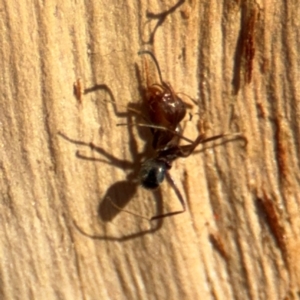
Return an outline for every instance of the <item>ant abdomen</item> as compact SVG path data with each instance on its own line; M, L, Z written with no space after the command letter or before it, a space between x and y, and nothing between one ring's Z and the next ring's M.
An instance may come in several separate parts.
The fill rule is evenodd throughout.
M163 182L168 166L164 161L161 161L157 159L148 159L142 164L139 175L139 179L141 183L142 186L147 189L153 189L151 190L158 188L161 183Z

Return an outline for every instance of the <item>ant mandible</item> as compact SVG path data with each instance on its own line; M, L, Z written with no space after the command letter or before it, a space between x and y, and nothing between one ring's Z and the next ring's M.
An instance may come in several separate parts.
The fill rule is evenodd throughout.
M159 84L157 83L147 86L145 101L148 111L148 124L137 124L137 126L150 127L153 137L152 146L156 153L155 157L148 159L142 163L139 175L139 180L142 186L147 189L153 190L157 189L166 177L175 190L179 200L182 206L182 210L167 213L154 216L149 219L150 221L171 216L182 213L186 211L185 202L168 172L171 168L174 160L181 157L187 157L192 154L196 147L200 144L215 140L224 137L226 134L215 135L206 139L203 133L199 133L198 137L193 141L185 137L180 134L181 130L180 123L186 115L186 109L187 105L174 91L171 85L162 79L161 71L157 60L152 52L146 50L138 52L139 55L149 54L152 59L157 69L160 80ZM179 145L180 139L186 140L189 144L185 145ZM122 209L114 204L113 205L120 209ZM136 213L129 212L138 216Z

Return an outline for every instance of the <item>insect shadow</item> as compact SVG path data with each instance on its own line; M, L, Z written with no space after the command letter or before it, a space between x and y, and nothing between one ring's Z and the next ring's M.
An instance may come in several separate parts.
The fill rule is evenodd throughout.
M144 101L144 105L147 109L147 114L143 114L140 105L137 109L136 105L129 102L126 113L120 113L117 108L116 102L113 94L109 87L104 84L96 85L85 90L85 94L102 89L106 91L110 96L110 100L102 100L113 104L115 115L119 117L127 117L127 122L119 125L126 125L129 132L130 141L129 145L134 163L129 161L118 159L101 147L97 147L92 143L85 143L73 140L60 133L60 135L69 141L74 143L89 146L93 151L97 151L108 160L87 157L78 152L77 157L83 159L105 162L126 170L130 169L132 172L127 176L127 180L115 183L108 189L106 195L100 205L98 212L100 217L105 221L109 221L113 219L119 211L126 211L124 207L135 193L138 185L137 178L144 188L152 190L153 194L156 199L157 210L157 214L150 218L145 217L133 212L127 211L132 214L141 217L150 221L155 220L159 220L156 229L161 227L163 218L180 214L186 211L186 206L183 198L168 172L171 169L173 161L181 157L186 157L190 156L198 145L221 139L229 135L237 137L238 134L226 134L224 133L206 138L202 130L194 141L182 136L181 122L185 116L187 106L185 102L176 94L171 85L163 80L158 63L153 53L147 50L138 52L141 55L146 54L151 57L159 75L160 83L149 84L147 79L147 87L143 90L138 70L136 67L139 86ZM176 194L178 199L182 206L181 210L171 212L163 213L162 206L162 198L161 193L158 188L165 178L166 178ZM148 128L149 133L152 132L151 138L145 137L146 141L144 151L139 153L137 150L137 145L132 132L134 126L141 132L144 127ZM146 123L141 123L134 118L132 113L143 118ZM108 213L111 209L111 205L117 209L114 213ZM180 145L180 140L184 140L189 143L185 145ZM138 173L135 167L138 163L141 167ZM152 140L152 147L149 147L148 140ZM127 196L124 198L124 189L127 189ZM110 204L110 210L107 209L107 204Z
M110 88L106 84L101 84L85 90L85 94L99 90L103 90L107 92L111 100L109 100L113 105L115 115L120 118L126 118L126 122L128 131L129 140L128 144L132 159L132 161L120 159L112 155L103 148L90 143L88 145L92 150L104 156L107 160L91 158L95 160L105 162L116 167L129 172L125 181L119 181L110 186L99 206L98 213L102 220L107 221L111 221L121 210L113 207L112 202L118 207L124 210L124 208L136 193L139 183L138 179L139 175L139 168L145 158L146 157L153 156L153 150L149 145L149 141L151 141L151 134L147 128L136 127L138 130L139 137L145 141L143 150L139 153L137 142L133 130L134 126L130 125L136 123L137 112L141 112L141 104L129 103L126 112L121 112L117 109L115 98ZM158 213L162 213L162 197L160 189L153 192L157 206L156 209ZM79 152L76 153L78 158L91 160L92 159L84 156Z
M115 182L108 188L98 207L98 215L101 220L105 222L110 222L122 211L127 212L125 208L129 201L133 198L137 191L139 184L138 179L139 166L146 156L153 155L151 147L149 147L148 142L151 138L151 134L147 128L137 127L139 137L145 141L144 151L139 152L133 130L133 126L127 126L129 139L128 145L132 157L132 161L123 159L119 159L103 148L95 145L90 142L86 142L73 139L61 132L57 134L71 143L89 148L93 151L99 153L103 158L90 157L82 154L80 151L76 151L76 157L80 159L96 162L106 163L113 166L121 169L125 171L130 171L127 176L126 180ZM126 124L135 123L137 112L141 110L141 104L129 103L125 112L121 112L117 109L115 98L110 88L105 84L97 84L92 87L85 89L84 94L102 90L106 92L111 100L102 100L112 103L115 115L120 118L126 118ZM124 241L157 231L162 227L163 220L161 219L152 224L151 229L120 237L110 237L106 236L89 234L82 230L78 224L74 221L75 227L84 235L93 239L99 239L117 241ZM163 210L163 202L161 190L152 191L156 205L155 209L158 214L162 214ZM141 79L136 65L136 70L139 82ZM113 203L120 209L118 209L111 204ZM141 94L143 92L141 87Z
M144 41L144 44L148 44L153 45L156 32L158 28L159 27L164 23L168 15L169 15L176 11L176 9L182 5L185 1L186 0L179 0L176 4L169 9L165 11L158 13L153 13L148 11L146 12L146 16L149 20L146 23L146 24L150 22L152 21L150 20L157 20L157 22L154 28L150 34L148 41Z

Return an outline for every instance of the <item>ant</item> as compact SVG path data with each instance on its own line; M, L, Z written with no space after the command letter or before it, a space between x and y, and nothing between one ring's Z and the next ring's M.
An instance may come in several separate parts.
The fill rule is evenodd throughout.
M187 105L175 92L171 85L162 79L161 71L157 60L152 52L146 50L138 52L139 55L149 54L152 59L156 67L159 76L160 82L147 86L145 98L145 104L148 110L147 124L135 124L138 126L151 128L153 138L152 145L153 149L156 153L154 157L148 159L142 163L139 175L139 180L142 186L147 189L153 190L157 189L164 180L166 178L173 187L182 206L181 210L158 215L151 217L150 221L176 215L186 211L185 201L168 172L171 169L173 161L181 157L186 157L190 156L198 145L205 143L224 137L229 134L221 134L206 138L203 133L199 133L198 137L193 141L181 135L181 128L180 123L186 115ZM190 144L184 145L179 145L181 138ZM122 209L112 202L115 207L121 210ZM145 217L126 211L143 218Z

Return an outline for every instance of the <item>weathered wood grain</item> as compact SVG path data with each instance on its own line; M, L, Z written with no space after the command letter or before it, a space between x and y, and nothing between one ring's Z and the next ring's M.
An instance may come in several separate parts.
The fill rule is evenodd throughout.
M1 299L298 299L300 292L300 219L299 214L300 92L299 85L300 55L299 24L300 7L298 1L206 1L187 0L167 14L155 16L175 6L177 1L54 1L4 1L0 4L0 59L1 63L0 124L0 188L1 196L0 228L1 232L0 289ZM137 106L142 97L141 88L154 73L150 59L136 54L141 48L155 52L164 77L175 89L197 100L199 105L192 108L193 118L184 122L186 137L196 138L198 118L203 121L207 136L225 132L242 133L247 140L221 141L200 148L198 154L176 161L171 173L188 204L187 213L150 224L145 220L114 209L106 196L127 209L150 218L159 211L170 211L180 208L174 192L166 183L154 194L141 188L134 182L145 145L151 136L148 129L115 125L135 120L134 114L126 114L128 104ZM80 77L83 92L80 101L73 95L73 84ZM112 103L103 100L117 101L118 115Z

